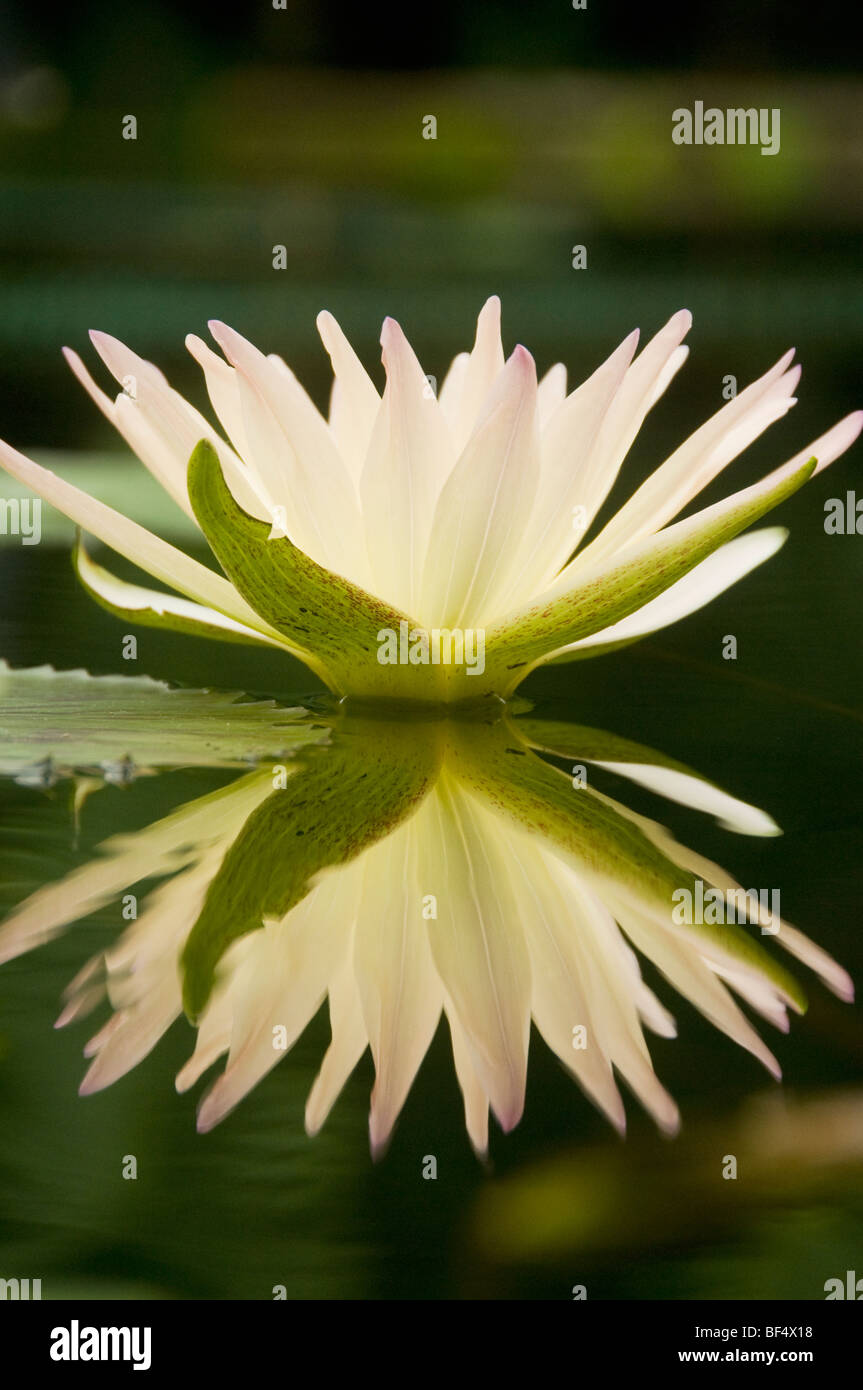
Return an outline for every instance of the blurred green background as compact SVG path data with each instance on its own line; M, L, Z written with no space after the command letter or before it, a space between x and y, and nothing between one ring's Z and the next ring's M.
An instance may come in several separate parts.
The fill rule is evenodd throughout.
M94 367L86 330L101 327L153 360L202 408L207 398L182 338L217 316L286 359L324 406L329 382L313 315L331 308L380 381L378 330L385 313L400 319L428 371L440 378L488 293L502 294L506 349L523 340L542 369L562 358L577 381L636 324L649 334L682 305L693 310L692 357L638 440L610 508L715 408L727 373L742 386L794 342L805 365L799 406L704 496L708 502L768 471L861 402L858 361L863 333L863 86L841 6L733 2L722 6L478 2L405 10L403 24L350 4L118 6L104 0L61 10L0 6L0 433L181 542L189 536L72 379L58 352L68 342ZM264 1298L281 1282L291 1297L569 1297L572 1284L587 1283L589 1297L823 1297L823 1282L863 1263L863 1049L857 1014L812 987L812 1010L779 1045L788 1099L752 1112L751 1097L766 1086L755 1065L680 1005L681 1041L652 1044L659 1071L685 1113L682 1139L669 1146L630 1104L632 1135L622 1147L539 1043L532 1050L526 1115L515 1135L493 1138L490 1173L472 1159L443 1034L426 1060L386 1160L370 1165L364 1131L371 1065L365 1060L317 1141L302 1135L302 1102L328 1038L325 1017L217 1132L196 1137L191 1098L174 1095L173 1077L191 1042L182 1023L136 1072L106 1093L81 1102L75 1037L51 1032L61 987L118 926L108 911L0 972L0 1276L43 1277L44 1295ZM793 538L771 564L701 613L629 652L535 675L522 692L562 706L569 717L651 743L769 810L787 832L779 841L745 841L643 793L625 797L750 883L779 883L788 915L860 976L861 539L823 534L823 502L856 486L859 448L780 511ZM139 827L226 775L184 771L98 792L75 820L69 783L47 792L4 784L0 836L3 910L85 859L110 832ZM122 672L121 626L86 600L70 579L67 529L49 517L41 547L1 537L0 655L12 662ZM136 670L160 677L296 697L314 680L279 657L145 633ZM671 111L694 103L781 108L782 148L774 159L751 147L682 148L671 144ZM737 1184L720 1181L720 1157L733 1151L742 1163ZM139 1154L139 1182L121 1181L121 1156ZM738 635L738 662L721 661L723 634ZM438 1155L439 1180L422 1181L422 1155ZM573 245L587 246L587 270L571 269ZM425 115L437 116L438 139L421 139ZM126 114L138 119L137 141L121 138ZM287 269L272 269L275 244L287 247Z

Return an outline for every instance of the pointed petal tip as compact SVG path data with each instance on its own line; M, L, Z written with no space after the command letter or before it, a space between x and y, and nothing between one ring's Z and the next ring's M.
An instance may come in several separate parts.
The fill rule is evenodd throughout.
M325 348L328 352L334 336L339 333L339 325L334 315L328 309L321 309L316 317L316 328Z
M841 423L847 426L850 432L852 428L854 432L850 442L857 438L863 428L863 408L850 413Z
M496 294L492 294L487 298L482 307L478 316L478 323L488 318L492 319L494 323L499 324L501 316L501 302L500 297Z
M380 1161L389 1149L401 1105L393 1105L393 1099L380 1084L380 1080L377 1076L371 1094L368 1124L371 1156L374 1162Z
M334 1098L326 1099L321 1090L320 1072L307 1097L304 1113L304 1126L305 1132L309 1138L314 1138L322 1129L334 1102Z
M232 1093L231 1082L231 1071L227 1068L214 1082L206 1094L202 1096L198 1105L196 1120L197 1133L208 1133L224 1120L231 1112L246 1092Z
M800 380L802 375L802 366L799 362L788 368L780 379L784 381L785 387L789 393L793 392ZM796 404L796 398L792 397L789 404Z
M389 353L398 354L404 353L405 349L410 350L407 337L398 321L389 315L383 320L380 337L380 343L382 351L382 359L385 369L388 365L387 359Z
M774 838L782 836L784 832L780 826L767 814L763 812L763 820L753 821L744 825L725 819L718 819L717 824L724 830L737 834L742 834L755 838Z
M196 1129L199 1134L204 1134L210 1132L216 1125L221 1117L212 1107L208 1107L206 1101L201 1104L196 1117Z
M231 331L225 323L219 320L213 319L207 321L208 329L211 335L218 345L224 348L226 342L230 340Z
M667 1138L676 1138L680 1131L681 1123L681 1117L678 1107L672 1102L669 1108L655 1118L661 1133Z
M521 344L517 344L505 364L505 369L509 367L510 371L516 373L519 378L536 380L536 367L535 360L529 350Z
M370 1153L373 1163L377 1164L385 1158L389 1148L392 1136L392 1128L384 1129L373 1126L372 1117L370 1117L369 1128L369 1137Z
M863 410L856 410L844 417L826 434L816 441L805 452L816 459L815 476L819 474L853 445L863 429Z
M514 1130L522 1118L524 1110L524 1098L522 1097L510 1101L505 1107L498 1108L492 1105L493 1111L503 1133L507 1134Z
M198 1079L202 1073L203 1068L197 1064L197 1058L194 1052L179 1070L175 1078L175 1088L178 1094L186 1093Z
M234 364L234 357L237 347L241 348L246 344L246 340L235 330L223 321L216 319L210 319L206 324L213 338L228 359Z
M125 344L115 336L101 330L89 329L88 335L92 344L110 369L106 354L111 354L112 350L119 349L123 351L128 351Z
M607 1111L605 1113L614 1130L622 1140L626 1140L627 1128L627 1116L621 1099L620 1109L613 1112Z

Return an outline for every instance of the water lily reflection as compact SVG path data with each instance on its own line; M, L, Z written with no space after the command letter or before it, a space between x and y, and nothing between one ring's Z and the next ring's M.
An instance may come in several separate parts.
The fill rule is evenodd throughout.
M641 976L639 954L652 962L675 990L778 1077L778 1063L734 997L780 1030L788 1030L787 1011L806 1007L800 987L777 959L776 944L808 964L839 997L851 999L851 981L833 960L794 928L751 906L748 922L680 922L672 904L702 883L725 902L738 886L722 869L680 845L663 826L632 812L592 785L600 766L716 817L725 826L750 835L776 832L771 819L662 755L611 735L490 705L471 717L416 716L401 723L358 712L328 715L329 741L321 747L321 720L310 726L307 746L293 727L290 755L261 765L218 792L194 800L140 833L109 840L96 860L28 898L0 929L0 959L17 955L148 880L160 880L116 944L87 964L69 987L59 1024L80 1018L107 998L113 1013L88 1044L83 1093L100 1090L136 1066L183 1011L197 1026L196 1047L176 1079L184 1092L226 1053L227 1064L200 1102L198 1128L209 1130L279 1061L327 999L333 1036L306 1104L306 1129L318 1131L367 1046L375 1065L369 1132L374 1152L384 1148L444 1012L471 1142L480 1154L488 1148L489 1110L505 1131L517 1124L523 1110L531 1023L614 1127L625 1129L621 1077L665 1132L677 1129L678 1110L654 1072L644 1031L674 1037L673 1016ZM576 778L549 760L555 755L586 770Z

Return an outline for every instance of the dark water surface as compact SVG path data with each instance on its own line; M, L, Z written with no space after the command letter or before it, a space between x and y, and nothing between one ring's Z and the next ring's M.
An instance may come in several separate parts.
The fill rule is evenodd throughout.
M592 1297L813 1297L857 1260L863 1244L863 1045L856 1012L807 979L811 1010L774 1043L786 1076L780 1093L755 1061L713 1030L647 966L644 972L679 1019L679 1040L650 1039L655 1066L684 1113L680 1138L665 1140L628 1096L629 1138L619 1141L534 1032L524 1119L509 1137L492 1126L491 1159L484 1169L467 1143L445 1027L441 1026L419 1073L385 1158L370 1162L366 1115L373 1070L367 1053L316 1139L303 1131L303 1103L329 1039L325 1006L284 1059L213 1133L195 1134L194 1094L176 1095L173 1077L191 1051L192 1031L182 1018L132 1072L98 1095L78 1098L85 1024L54 1032L62 989L87 960L121 930L116 899L47 945L0 968L2 1269L43 1279L44 1296L268 1298L280 1283L291 1297L561 1296L583 1283ZM750 838L720 829L713 820L606 774L604 790L671 827L678 839L728 867L745 884L780 884L784 913L861 978L863 967L859 914L861 884L859 654L859 540L823 536L814 488L785 510L803 515L790 544L772 564L675 629L607 659L539 672L524 688L540 712L648 743L772 814L785 832L780 838ZM237 779L237 770L189 766L96 789L76 810L72 779L45 789L2 781L3 912L88 860L107 836L142 829L180 805ZM42 549L3 555L3 585L18 599L18 615L4 618L0 649L14 668L40 663L130 674L119 655L120 626L75 589L64 553ZM279 657L143 633L136 671L196 684L271 694L290 704L310 693L314 680ZM721 660L722 637L738 635L738 662ZM726 1154L739 1158L737 1183L719 1179ZM137 1156L138 1180L122 1180L124 1155ZM437 1157L437 1180L421 1176L427 1155Z

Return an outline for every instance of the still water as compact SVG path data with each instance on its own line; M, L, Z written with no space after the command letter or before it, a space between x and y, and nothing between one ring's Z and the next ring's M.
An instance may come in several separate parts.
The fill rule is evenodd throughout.
M781 890L781 914L860 979L859 654L844 634L853 630L861 562L821 528L821 500L807 493L784 509L795 536L774 564L671 632L605 659L536 673L510 709L479 710L469 721L399 720L333 705L303 669L281 658L146 633L133 679L120 657L120 626L75 589L62 550L5 551L2 583L17 605L3 617L0 651L12 669L57 668L2 678L2 955L0 974L0 1261L4 1274L43 1279L43 1297L263 1298L288 1297L567 1297L580 1285L590 1297L823 1297L824 1281L859 1265L863 1241L863 1049L856 1013L758 927L703 927L697 950L727 969L763 969L774 1023L799 979L810 1005L785 1034L742 1004L785 1075L780 1089L759 1061L702 1016L693 979L656 946L671 890L721 867L745 887ZM639 1062L640 1012L658 1083ZM639 950L640 978L609 912ZM725 634L738 635L738 661L721 660ZM757 1052L747 1024L723 1022ZM70 670L115 676L96 683Z

